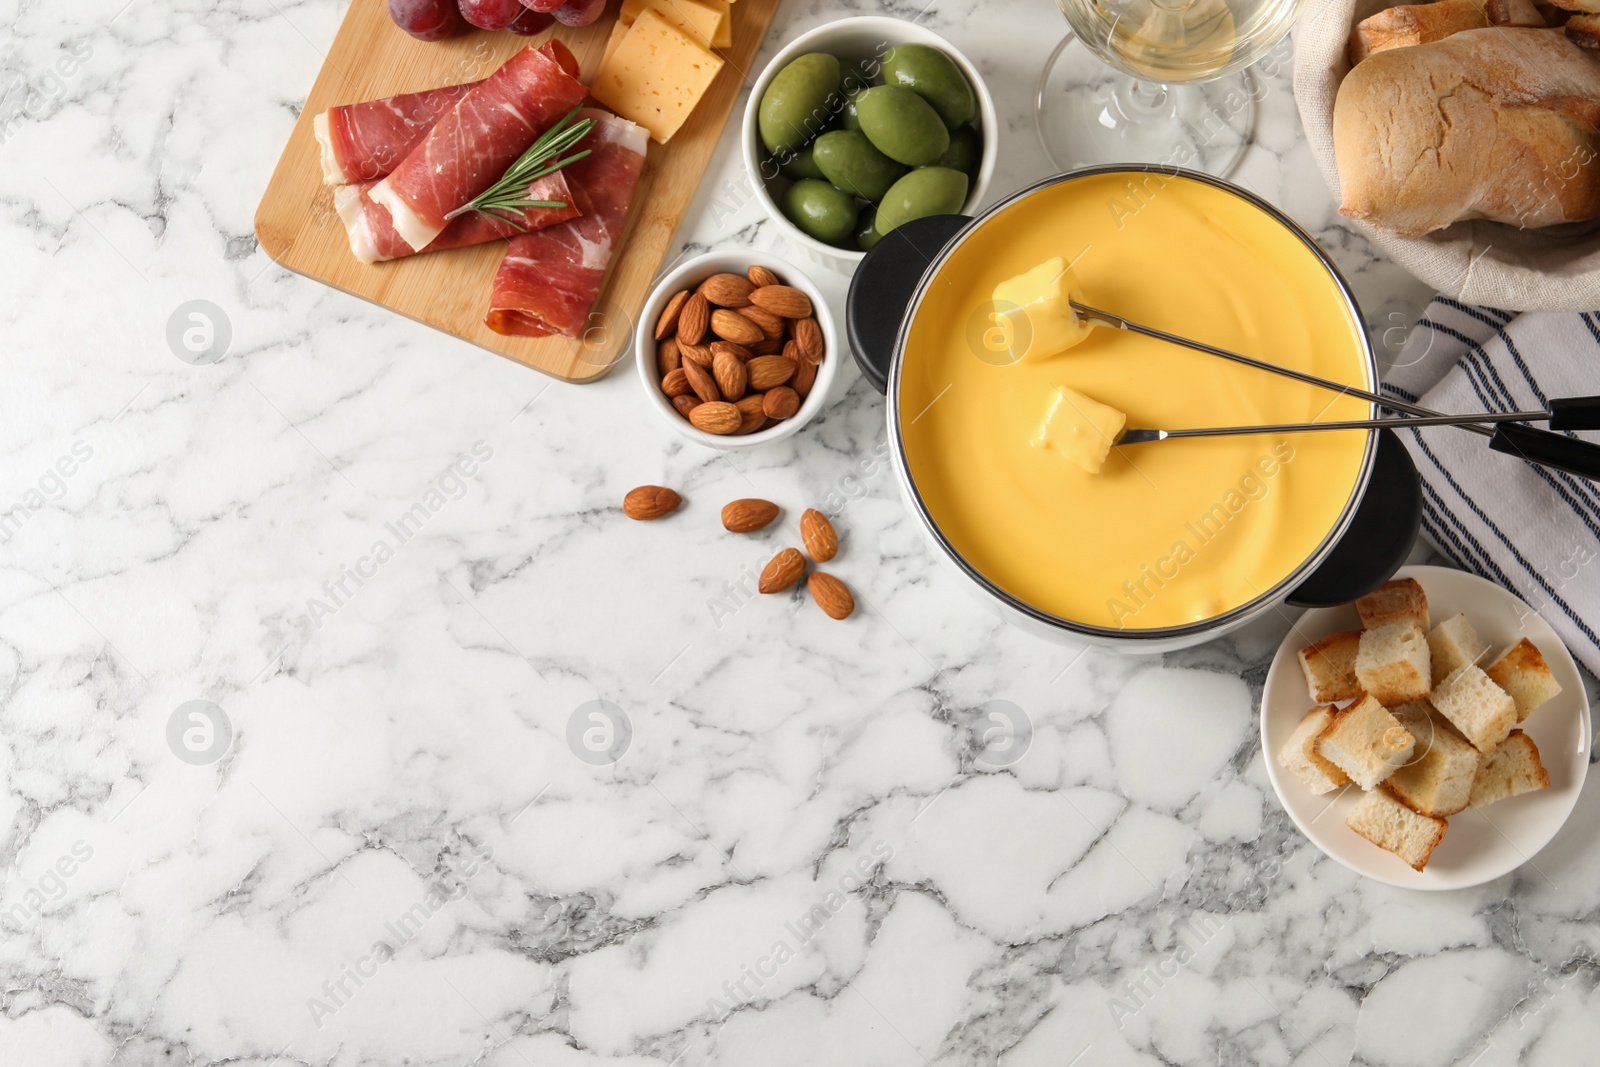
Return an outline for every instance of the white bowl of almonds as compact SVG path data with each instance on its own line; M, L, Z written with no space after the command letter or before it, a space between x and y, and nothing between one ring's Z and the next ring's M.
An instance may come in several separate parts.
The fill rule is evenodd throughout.
M825 405L839 359L834 322L821 291L793 265L776 256L749 249L705 253L682 262L659 280L645 303L635 341L636 364L649 401L681 435L713 448L744 448L779 440L797 433Z

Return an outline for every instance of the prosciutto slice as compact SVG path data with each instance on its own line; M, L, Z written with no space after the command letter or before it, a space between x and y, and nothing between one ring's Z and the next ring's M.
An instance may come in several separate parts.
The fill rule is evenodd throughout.
M332 185L381 179L412 151L445 113L453 109L478 82L473 82L331 108L313 117L313 133L320 147L324 184Z
M613 249L626 224L631 200L643 167L649 134L643 127L600 110L587 108L579 116L595 119L596 125L576 149L591 148L591 154L565 169L583 215L559 226L513 238L493 284L487 326L502 334L537 336L556 334L574 337L582 335L601 289Z
M445 228L422 252L433 252L485 243L543 229L578 217L580 212L563 172L558 171L533 182L528 189L528 198L565 203L563 208L526 208L518 216L521 230L502 218L473 211L451 220ZM361 263L381 262L419 254L395 232L388 209L372 201L370 191L377 181L340 186L334 192L334 205L345 225L353 254Z
M369 198L389 210L395 231L417 252L427 247L446 228L446 214L467 203L502 177L507 168L550 126L581 103L588 90L577 79L578 64L567 46L553 39L541 46L524 48L466 95L453 110L447 111L391 173L369 191Z

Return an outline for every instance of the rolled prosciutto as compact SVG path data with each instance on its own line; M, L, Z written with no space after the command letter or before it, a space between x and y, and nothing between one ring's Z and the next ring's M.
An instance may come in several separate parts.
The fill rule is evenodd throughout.
M534 232L578 217L580 212L562 171L558 171L535 181L528 187L527 198L563 203L564 207L531 207L523 209L515 216L520 228L503 217L472 211L451 220L445 228L422 252L433 252L470 246L511 237L523 232ZM346 228L353 256L362 263L381 262L419 254L396 233L387 209L371 200L370 191L377 181L340 186L334 192L334 205Z
M413 150L446 112L453 109L478 82L473 82L331 108L313 117L313 133L320 147L324 184L332 185L381 179Z
M526 47L466 94L454 109L446 112L413 150L367 194L389 211L395 232L415 250L421 251L438 237L447 224L446 214L466 204L501 178L541 133L581 103L588 89L577 80L578 63L564 44L553 39L538 47Z
M626 224L630 203L644 164L649 132L642 127L598 109L584 109L578 117L595 118L595 126L575 148L592 152L565 169L582 214L579 218L538 232L514 237L493 283L487 326L502 334L533 336L551 335L581 336L601 289L613 249Z

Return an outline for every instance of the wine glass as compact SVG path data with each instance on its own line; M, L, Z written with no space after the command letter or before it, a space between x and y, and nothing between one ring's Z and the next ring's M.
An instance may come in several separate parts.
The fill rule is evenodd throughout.
M1056 0L1071 29L1051 55L1037 84L1036 123L1047 155L1060 171L1111 163L1150 163L1191 168L1224 177L1234 168L1250 142L1261 83L1246 70L1286 38L1305 0Z

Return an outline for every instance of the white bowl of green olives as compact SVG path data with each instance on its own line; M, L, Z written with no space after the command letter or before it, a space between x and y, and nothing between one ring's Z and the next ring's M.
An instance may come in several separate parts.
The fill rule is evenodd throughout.
M789 242L811 261L849 274L876 240L899 224L928 214L973 213L983 199L995 165L998 123L990 93L974 65L937 33L903 20L876 15L841 19L803 34L780 51L762 71L749 97L742 124L742 152L756 196Z

